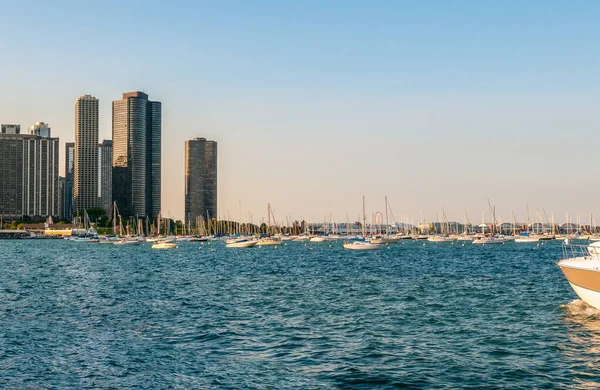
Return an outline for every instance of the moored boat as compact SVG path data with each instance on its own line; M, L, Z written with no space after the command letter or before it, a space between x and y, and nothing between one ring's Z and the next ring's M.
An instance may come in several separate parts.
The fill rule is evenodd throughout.
M256 246L258 242L258 240L239 239L231 242L228 242L226 245L227 248L248 248Z
M355 241L351 242L345 243L343 245L344 249L355 250L372 250L379 249L381 245L377 244L374 244L369 242L361 241Z
M474 239L472 243L476 245L485 245L500 244L504 244L506 240L504 238L494 237L484 237L480 238Z
M563 259L556 263L560 268L569 283L574 291L583 301L597 309L600 309L600 243L594 243L588 246L582 245L572 245L567 243L563 245Z
M156 242L152 245L152 249L171 249L178 248L178 246L176 243L172 242Z

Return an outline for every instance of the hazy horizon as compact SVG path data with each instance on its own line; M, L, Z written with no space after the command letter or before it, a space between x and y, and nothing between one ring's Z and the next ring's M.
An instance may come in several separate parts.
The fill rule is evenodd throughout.
M407 215L417 222L420 214L431 221L444 209L450 220L462 221L466 211L472 223L480 223L484 211L489 222L488 198L503 222L512 221L511 208L519 221L525 221L525 207L529 203L531 221L536 219L536 207L543 205L548 217L564 223L566 210L574 221L589 222L589 213L600 213L596 198L600 185L594 181L600 137L597 18L600 2L569 3L546 1L489 3L471 2L384 2L376 4L354 1L285 3L262 1L251 3L233 1L225 3L191 2L124 4L112 0L96 4L68 2L53 4L37 1L25 4L0 1L4 17L0 48L5 55L0 65L0 123L20 123L23 131L39 120L51 125L53 137L60 137L60 173L64 176L64 144L73 140L74 102L83 93L100 99L100 139L111 139L111 104L125 92L140 90L163 104L162 214L184 219L184 142L199 136L218 142L218 215L239 219L240 201L243 220L251 212L255 223L266 218L267 202L280 217L321 222L330 212L336 221L356 220L362 209L362 195L366 197L368 214L383 209L386 195L398 222Z

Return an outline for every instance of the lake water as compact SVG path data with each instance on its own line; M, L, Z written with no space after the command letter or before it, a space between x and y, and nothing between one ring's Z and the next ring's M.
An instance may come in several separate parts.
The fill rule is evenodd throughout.
M177 250L153 251L148 243L138 248L51 240L0 241L0 387L22 388L303 388L307 389L393 387L438 388L471 387L594 388L600 387L600 314L579 301L554 263L561 257L560 242L484 246L456 243L405 242L376 251L344 251L340 243L289 243L276 248L226 249L223 243L182 243Z

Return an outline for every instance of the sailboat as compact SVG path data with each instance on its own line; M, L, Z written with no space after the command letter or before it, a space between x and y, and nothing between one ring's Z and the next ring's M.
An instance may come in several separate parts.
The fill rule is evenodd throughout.
M379 249L381 245L370 242L362 241L354 241L350 242L347 242L343 244L344 249L355 250L372 250ZM365 203L365 199L363 195L363 215L362 232L362 236L365 237L366 235L366 226Z
M280 245L282 240L278 237L271 236L271 216L272 210L269 202L268 207L268 209L267 236L260 239L256 242L256 245L261 246L267 246Z
M526 215L526 220L527 232L523 234L522 234L517 238L515 238L514 242L517 243L528 243L539 242L539 237L532 235L531 234L529 230L530 226L529 209L528 203L527 202Z
M386 234L383 236L375 236L371 239L371 243L376 244L385 244L396 243L401 239L398 237L394 237L390 235L389 231L388 208L388 204L387 195L385 198L385 205L386 211L385 209L386 227Z

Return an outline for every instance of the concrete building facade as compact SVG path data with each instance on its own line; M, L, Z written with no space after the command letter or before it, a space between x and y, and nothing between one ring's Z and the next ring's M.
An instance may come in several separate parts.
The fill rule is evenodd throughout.
M0 133L0 140L0 166L0 214L5 219L16 219L24 216L59 217L59 181L58 172L59 150L59 139L30 134L8 133Z
M99 146L100 152L99 162L100 164L100 172L99 176L100 184L100 206L109 214L112 206L112 140L104 140Z
M203 138L196 138L185 142L185 217L186 223L196 224L200 216L205 220L217 217L217 143Z
M65 184L63 188L62 211L61 217L65 219L72 219L74 215L73 199L74 177L75 153L75 142L65 143Z
M74 165L74 183L73 192L74 212L85 209L98 207L98 130L99 118L98 114L99 102L95 97L88 95L82 95L75 101L75 142Z

